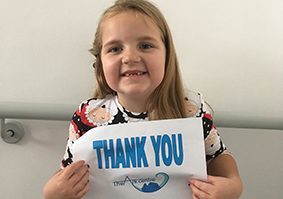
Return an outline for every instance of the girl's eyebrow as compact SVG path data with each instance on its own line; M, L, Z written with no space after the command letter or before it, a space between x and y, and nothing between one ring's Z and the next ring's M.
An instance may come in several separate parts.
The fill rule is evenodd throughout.
M150 41L157 42L157 39L151 36L140 36L142 37L138 37L137 40L138 41ZM103 46L104 48L108 46L110 46L114 44L121 43L123 43L123 41L118 39L112 39L114 40L110 40L106 42Z
M114 40L110 40L106 42L103 46L104 48L108 46L110 46L114 44L121 43L122 41L121 40L113 39Z
M157 41L157 39L151 36L141 36L143 37L139 37L138 40L139 41L144 41L142 40L151 41Z

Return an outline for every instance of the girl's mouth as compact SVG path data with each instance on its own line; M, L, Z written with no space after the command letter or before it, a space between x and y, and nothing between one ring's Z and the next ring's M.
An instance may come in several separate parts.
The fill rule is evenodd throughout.
M123 77L129 77L136 76L140 76L145 74L148 72L144 72L138 71L140 72L127 72L122 74Z

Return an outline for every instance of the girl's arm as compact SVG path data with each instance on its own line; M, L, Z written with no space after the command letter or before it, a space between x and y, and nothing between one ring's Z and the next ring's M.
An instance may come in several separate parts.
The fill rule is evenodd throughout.
M194 179L190 181L190 186L192 190L193 196L194 199L238 199L242 192L243 186L239 174L235 159L229 154L221 154L210 162L208 166L208 178L206 182Z

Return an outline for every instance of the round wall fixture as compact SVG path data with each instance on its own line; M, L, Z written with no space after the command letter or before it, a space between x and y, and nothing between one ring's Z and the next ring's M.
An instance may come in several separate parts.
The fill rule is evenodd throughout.
M24 135L24 130L23 125L17 122L12 122L4 123L3 121L2 125L2 129L1 134L2 139L7 143L11 143L11 144L19 142L23 137Z

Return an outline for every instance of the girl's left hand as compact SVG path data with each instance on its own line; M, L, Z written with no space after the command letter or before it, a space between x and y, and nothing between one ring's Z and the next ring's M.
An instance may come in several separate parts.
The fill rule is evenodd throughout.
M190 186L192 190L193 199L236 199L238 198L237 193L234 192L234 180L229 178L212 176L209 175L207 181L202 181L194 179L193 178L190 182Z

